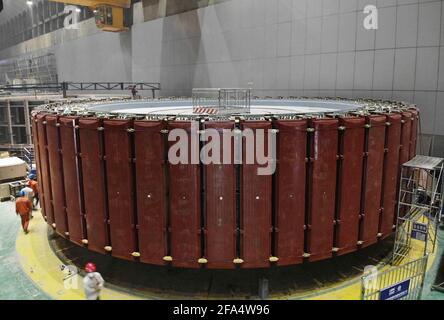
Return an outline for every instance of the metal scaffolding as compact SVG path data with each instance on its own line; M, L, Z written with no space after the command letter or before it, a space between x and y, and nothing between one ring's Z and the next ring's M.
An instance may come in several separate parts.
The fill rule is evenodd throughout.
M0 73L4 76L0 79L0 83L8 85L31 85L45 83L58 83L56 61L54 53L48 53L46 54L34 54L19 58L15 58L7 60L1 62L0 67Z
M404 262L409 259L412 246L412 241L418 241L423 243L423 255L427 255L433 252L435 248L437 239L437 230L443 205L442 198L442 183L444 164L444 159L422 156L418 156L413 159L402 166L399 187L399 196L397 222L392 264L396 265Z

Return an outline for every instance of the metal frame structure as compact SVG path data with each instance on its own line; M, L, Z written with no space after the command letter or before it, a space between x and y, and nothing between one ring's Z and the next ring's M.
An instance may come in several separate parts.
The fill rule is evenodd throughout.
M251 89L231 88L223 88L225 89L217 88L214 89L210 88L200 88L196 89L193 89L192 96L194 113L203 114L218 114L222 115L229 114L246 114L250 113L251 103Z
M138 83L126 82L63 82L59 83L26 84L16 85L8 85L0 86L0 90L11 91L54 91L63 92L63 97L67 99L67 91L118 91L131 90L131 88L135 86L137 90L144 91L152 91L152 98L155 98L155 92L161 90L161 86L160 83L156 83L142 82Z
M15 156L21 159L26 162L30 169L35 162L35 160L34 145L0 145L0 152L3 151L8 151L11 156Z
M402 166L399 185L399 195L397 221L396 225L397 229L395 239L392 264L398 264L409 258L410 249L412 248L413 233L418 233L423 235L424 249L424 255L432 253L435 249L437 238L437 230L439 223L440 215L443 207L442 196L442 182L444 167L444 159L424 156L417 156ZM424 230L415 230L415 226L422 226Z
M364 275L361 279L361 300L383 300L382 296L382 292L391 289L392 287L395 292L391 300L419 300L421 297L424 285L425 275L427 269L428 255L425 256L398 267L387 270L381 273L371 273ZM396 297L396 290L404 281L409 281L409 286L407 292L401 296Z
M34 4L32 6L24 5L22 10L0 22L0 49L4 49L25 41L29 40L60 29L64 28L64 20L68 13L64 12L66 6L62 3L57 3L46 0L34 0ZM79 22L93 17L93 13L88 7L82 7L79 16Z
M47 100L29 99L24 98L23 100L17 99L15 96L10 99L8 97L0 99L0 146L5 145L27 145L32 144L32 134L30 126L30 117L31 109L36 106L47 103Z
M266 105L273 101L254 101L249 115L228 114L215 117L192 114L192 100L142 100L137 103L111 99L71 99L42 106L32 111L38 170L42 178L42 208L48 223L59 234L80 245L88 246L88 250L111 254L117 258L163 266L198 269L205 265L209 269L253 269L292 265L328 259L362 249L357 235L350 236L351 231L361 227L354 209L344 211L336 218L336 181L341 179L340 194L349 194L339 204L344 208L349 208L349 199L357 200L357 209L362 201L379 203L369 211L362 229L368 233L366 246L379 241L380 204L382 190L391 190L392 212L385 212L389 227L386 236L391 234L394 219L397 185L378 181L377 188L359 188L350 197L349 185L362 185L355 177L371 171L364 167L355 170L356 174L337 173L339 143L348 146L359 140L361 145L343 153L345 158L362 163L364 141L369 140L369 152L382 158L386 149L384 142L392 133L384 130L395 113L410 114L418 112L415 106L399 102L364 100L327 100L355 106L340 113L350 122L342 123L339 115L330 111L300 114L295 106L293 114L255 112L255 106ZM278 137L278 167L274 176L259 176L260 163L218 166L199 164L174 165L168 161L168 150L171 144L166 135L174 129L194 130L191 121L199 119L199 134L214 128L221 133L225 130L272 130ZM138 113L137 105L147 108L161 107L162 113ZM396 177L401 162L397 156L390 164ZM414 146L416 130L408 130L408 144ZM177 109L170 117L169 108L162 109L163 101ZM86 214L87 233L83 228L84 224L75 217ZM402 141L397 138L391 149L399 150ZM398 115L396 137L401 133L401 119ZM179 107L185 104L188 113L184 115ZM117 194L116 201L107 201L109 196ZM337 236L344 240L339 248ZM80 145L81 154L75 152ZM220 218L225 222L221 229ZM297 101L287 101L292 106ZM339 135L345 129L346 136ZM145 189L134 187L144 185ZM202 143L199 150L206 146Z
M43 83L58 83L56 60L54 53L49 52L45 54L41 53L35 54L31 54L18 58L13 58L3 61L0 65L0 74L4 74L0 79L0 83L4 82L5 84L14 85L28 84L29 85Z

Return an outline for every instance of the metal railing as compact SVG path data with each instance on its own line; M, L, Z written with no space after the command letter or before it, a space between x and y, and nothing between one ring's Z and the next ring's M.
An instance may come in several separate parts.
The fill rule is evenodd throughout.
M427 269L428 255L425 256L405 264L385 271L381 273L375 273L364 275L361 279L361 300L419 300L421 297L424 285L425 274Z
M160 91L161 87L160 83L142 82L62 82L60 83L25 84L15 85L6 85L0 86L0 90L11 91L55 91L62 92L64 97L66 99L68 91L121 91L130 90L134 87L138 91L152 91L152 97L155 98L156 91Z
M251 103L251 89L231 88L197 88L192 90L193 109L193 113L199 114L197 113L228 114L236 114L234 113L245 114L250 113Z
M34 152L34 148L33 146L23 147L23 156L22 156L24 161L27 162L31 169L34 162L35 156Z
M0 145L0 152L5 151L9 152L10 156L18 157L19 158L26 162L29 167L31 168L33 163L34 163L35 158L34 149L34 145Z

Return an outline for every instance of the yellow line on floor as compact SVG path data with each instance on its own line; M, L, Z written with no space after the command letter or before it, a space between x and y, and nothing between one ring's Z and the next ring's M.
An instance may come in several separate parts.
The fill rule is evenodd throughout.
M16 249L23 270L36 285L49 296L58 300L85 300L82 287L83 278L78 275L77 289L69 289L70 282L63 279L68 276L60 269L63 263L53 252L49 244L47 236L47 225L42 217L40 213L34 212L34 217L30 223L29 233L26 236L21 230L16 241ZM105 287L102 292L101 299L106 300L129 300L140 299L139 297L116 291ZM64 284L68 284L67 289Z
M64 263L57 257L50 247L47 235L47 225L40 213L35 212L30 224L30 232L26 236L23 232L19 232L16 243L17 253L23 270L36 285L49 296L58 300L83 300L84 296L82 286L82 277L78 276L78 289L66 289L64 279L66 276L61 269ZM361 295L361 284L360 277L333 285L329 287L298 294L282 297L279 299L299 299L322 300L359 300ZM101 299L106 300L141 300L139 296L107 288L102 291ZM413 249L410 253L410 259L420 258L423 252L421 248L424 244L416 240L412 240ZM163 297L152 295L151 297L147 296L146 299L167 298L177 299L181 297L164 295ZM429 259L428 271L433 264L436 254L432 254ZM393 267L387 265L382 267L379 271L383 272Z
M318 291L319 293L307 299L314 300L361 300L361 279L360 277L349 282L348 281L349 285L339 285L337 289L333 286L332 288ZM424 243L420 241L416 240L412 240L412 247L408 255L399 265L418 259L422 257L424 253ZM437 246L434 253L430 254L429 257L427 267L427 272L430 270L434 263L436 256ZM395 269L396 266L386 265L378 269L378 272L381 273L391 269ZM432 245L429 240L429 246L433 246ZM402 275L400 278L402 279Z

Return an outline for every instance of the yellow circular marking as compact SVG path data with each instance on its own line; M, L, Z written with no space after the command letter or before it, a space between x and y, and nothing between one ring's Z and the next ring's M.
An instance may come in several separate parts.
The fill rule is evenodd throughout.
M31 280L45 293L54 299L61 300L84 300L85 298L83 291L83 277L79 276L77 280L77 288L68 282L63 280L66 276L61 267L65 264L55 254L50 247L47 236L47 230L48 226L40 214L36 214L30 223L29 232L26 236L23 232L19 232L16 242L16 249L22 269ZM359 300L361 293L361 282L359 277L340 283L333 284L320 289L307 291L293 294L276 296L271 298L279 299L342 300ZM102 292L101 299L106 300L138 300L142 299L140 296L132 295L128 293L105 287ZM423 243L417 240L412 240L412 248L409 258L414 259L421 258L423 251ZM183 298L183 296L164 295L154 294L147 294L146 299L157 299L161 298L178 299ZM430 254L427 270L430 270L436 257L436 253ZM390 265L385 265L378 271L383 272L391 268ZM245 261L241 259L236 259L232 262L236 264L241 264ZM173 257L164 257L164 261L171 262Z

